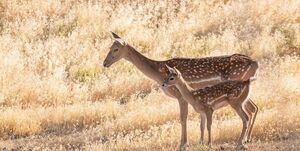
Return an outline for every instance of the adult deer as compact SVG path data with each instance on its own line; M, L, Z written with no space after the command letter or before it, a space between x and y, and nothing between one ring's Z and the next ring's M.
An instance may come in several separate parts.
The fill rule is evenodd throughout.
M211 134L212 116L214 111L229 104L236 112L241 118L243 122L243 127L240 138L239 138L237 147L240 149L244 147L244 141L245 135L248 129L247 125L249 124L250 116L246 113L245 108L245 104L244 102L248 100L249 93L250 87L250 78L246 81L233 81L229 80L212 86L206 87L202 89L194 89L190 87L182 76L181 72L175 68L167 67L170 73L168 78L164 82L162 86L166 88L170 86L175 86L180 92L184 100L191 104L195 111L201 114L201 120L207 120L208 140L208 145L211 146L212 141ZM201 141L204 142L204 130L205 124L201 123Z
M169 72L166 66L175 67L181 72L183 77L192 88L199 88L219 83L228 80L241 80L245 81L254 76L258 68L258 63L245 55L237 54L226 56L222 56L202 58L178 58L162 61L155 61L144 56L137 51L123 40L116 34L112 32L112 35L115 40L110 48L110 50L103 63L103 67L109 67L116 62L123 58L132 63L142 72L148 77L154 80L161 86L163 82L168 76ZM187 124L188 104L175 86L172 86L167 88L163 88L164 93L169 96L177 99L179 103L180 111L181 133L181 141L180 148L185 147L187 143L187 130L186 126ZM249 128L247 135L247 141L251 141L251 134L253 126L258 109L256 105L255 105L250 98L249 101L245 102L245 109L250 117ZM204 123L202 119L200 123Z

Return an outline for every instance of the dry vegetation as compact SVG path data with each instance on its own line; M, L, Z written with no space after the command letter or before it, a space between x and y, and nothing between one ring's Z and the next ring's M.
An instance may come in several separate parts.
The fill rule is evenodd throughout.
M249 145L249 149L263 150L269 147L284 150L299 150L300 116L300 0L210 0L164 1L148 0L128 1L102 0L98 1L80 0L23 0L0 0L0 143L0 147L13 148L21 150L123 150L174 150L179 143L180 134L179 111L177 101L164 95L155 83L144 76L132 65L122 60L107 69L101 67L112 41L109 31L115 31L146 56L159 60L175 57L199 57L240 53L247 54L260 62L259 78L253 83L251 97L260 108L254 130L254 142ZM241 121L229 107L217 112L213 125L213 136L216 148L220 145L230 149L241 131ZM208 149L197 144L200 136L198 115L190 107L188 124L189 150Z

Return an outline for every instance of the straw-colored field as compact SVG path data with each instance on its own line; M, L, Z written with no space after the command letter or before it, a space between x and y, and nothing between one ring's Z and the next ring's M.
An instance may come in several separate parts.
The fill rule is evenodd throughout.
M147 78L132 65L124 60L121 60L109 68L103 68L102 63L113 41L109 31L114 31L143 54L154 59L161 60L176 57L200 57L242 53L250 56L259 62L260 66L258 78L252 85L251 97L258 106L259 110L253 133L254 141L248 145L248 150L300 150L300 0L207 0L167 1L145 0L132 1L98 0L0 0L0 148L24 150L174 150L179 146L180 136L179 109L177 100L167 97L155 82ZM229 106L216 112L212 127L214 145L214 149L233 149L242 127L242 122ZM208 149L198 144L200 137L198 114L190 107L188 121L188 130L189 150Z

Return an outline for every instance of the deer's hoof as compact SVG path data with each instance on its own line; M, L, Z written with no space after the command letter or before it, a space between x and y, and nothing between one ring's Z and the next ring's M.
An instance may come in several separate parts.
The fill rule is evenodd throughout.
M251 143L252 141L252 139L248 139L247 138L246 143Z
M228 150L226 149L230 146L226 143L224 145L223 143L220 147L220 150Z
M178 147L177 151L186 151L186 150L188 146L187 142L186 144L182 144Z
M245 138L243 141L244 144L252 142L252 139L250 138Z
M202 139L199 143L200 145L204 145L204 141Z
M237 146L236 149L239 150L246 150L247 148L245 145L241 144Z

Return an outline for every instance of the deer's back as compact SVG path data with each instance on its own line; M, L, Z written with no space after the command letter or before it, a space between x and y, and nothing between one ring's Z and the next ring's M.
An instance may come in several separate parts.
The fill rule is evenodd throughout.
M162 62L160 69L166 78L168 75L168 70L165 66L165 63L166 64L171 67L176 67L181 73L184 78L187 82L198 80L207 79L217 77L221 77L222 79L226 79L233 74L237 75L241 75L247 72L247 68L254 62L250 57L240 54L232 54L234 55L226 56L209 57L203 58L175 58L165 61Z

